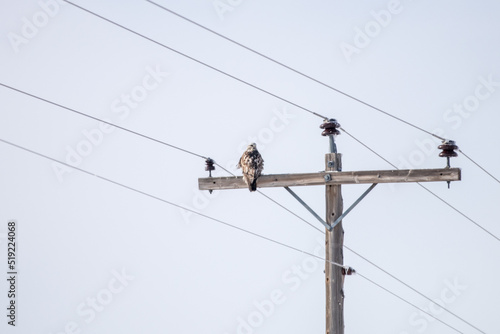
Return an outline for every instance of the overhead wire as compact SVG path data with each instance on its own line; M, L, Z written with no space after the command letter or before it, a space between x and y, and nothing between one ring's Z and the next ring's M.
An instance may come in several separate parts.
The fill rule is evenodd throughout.
M330 85L281 62L270 57L258 51L239 42L203 25L153 1L149 0L144 0L188 22L240 47L272 62L303 77L315 82L325 87L351 99L384 114L408 125L442 140L446 139L422 128L389 113L373 105Z
M418 184L418 185L435 197L441 201L444 204L462 216L489 235L494 238L498 241L500 241L500 238L484 227L458 209L429 189L423 185L419 183Z
M486 334L486 333L471 323L442 305L424 294L410 285L389 272L379 266L355 251L350 248L344 244L344 247L365 261L369 263L392 278L411 290L438 307L443 310L450 314L456 318L467 324L481 333ZM372 282L374 284L378 284L373 282Z
M225 40L263 58L288 70L312 81L340 94L366 106L385 115L405 124L427 134L444 141L447 139L440 136L412 123L379 108L374 105L330 85L290 66L237 41L189 18L151 0L144 0L147 2L161 9L186 21ZM463 155L498 183L500 183L500 180L494 176L483 167L477 163L460 150L459 150ZM305 108L299 107L299 108L303 109Z
M361 254L355 251L347 245L345 243L343 247L366 262L370 264L387 275L401 284L419 295L441 309L458 319L467 324L481 333L486 334L486 333L462 317L446 308L441 304L437 302L418 290L388 271L384 269L378 265ZM324 232L319 228L310 224L310 223L304 220L308 224L312 226L315 229L323 234ZM373 284L378 285L378 284L370 280L369 281ZM299 218L303 220L300 216ZM411 305L415 307L415 305Z
M63 165L81 172L126 189L154 199L175 207L182 209L210 220L234 229L251 235L289 249L299 252L344 269L351 269L350 267L333 261L328 260L322 257L276 240L234 225L216 218L209 216L175 203L122 183L94 173L84 169L64 162L27 148L4 139L0 138L0 142L11 146L32 154ZM464 333L425 310L419 307L402 297L356 271L355 272L357 275L390 294L396 297L411 306L417 309L435 319L439 322L459 333L464 334Z
M470 157L464 153L461 149L458 149L459 152L474 164L484 172L490 176L492 178L498 183L500 183L500 180L494 176L478 163Z
M395 293L389 290L378 283L361 274L358 273L356 274L363 278L367 281L383 290L411 306L429 315L436 320L437 320L448 327L458 332L463 334L463 332L462 332L456 328L446 323L423 309L419 307Z
M135 188L113 180L78 167L40 153L4 139L0 138L0 142L4 143L30 153L74 169L86 174L92 176L121 187L143 195L157 200L170 205L184 210L227 226L240 231L279 245L316 258L342 268L348 269L350 267L323 258L314 254L286 244L276 240L231 224L204 214L183 206Z
M169 50L213 70L230 78L246 85L264 93L277 99L287 103L303 110L321 118L326 119L327 117L299 105L289 100L279 96L265 89L259 87L249 82L239 78L224 71L186 54L151 38L132 29L131 29L112 20L104 17L92 11L78 5L67 0L62 0L67 3L88 13L105 21L123 29L129 32L145 39L153 43Z
M500 241L500 238L468 216L451 204L423 185L419 182L417 182L418 185L438 199L443 203L456 212L462 216L489 235L494 238L498 241ZM341 128L341 130L357 142L382 159L390 165L396 169L400 169L398 167L386 159L367 145L345 130L346 129Z
M85 113L50 100L44 98L39 96L25 91L0 82L0 86L4 87L25 95L53 105L66 110L87 118L95 120L114 127L121 130L132 134L152 141L169 147L191 155L197 157L207 160L209 158L186 149L180 147L155 138L144 134L119 125L104 119L94 116ZM225 168L214 161L214 165L215 164L227 173L232 174L230 171Z

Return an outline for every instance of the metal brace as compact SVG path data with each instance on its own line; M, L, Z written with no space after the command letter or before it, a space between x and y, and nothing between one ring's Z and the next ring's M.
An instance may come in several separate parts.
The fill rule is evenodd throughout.
M351 210L361 202L366 196L377 184L378 183L374 183L346 210L340 217L338 217L332 225L331 228L332 229L342 221L342 220L346 215L350 213Z
M289 187L285 186L284 188L300 203L316 218L330 231L332 229L329 224L328 224L318 215L314 212L314 210L309 207L296 193L292 191Z

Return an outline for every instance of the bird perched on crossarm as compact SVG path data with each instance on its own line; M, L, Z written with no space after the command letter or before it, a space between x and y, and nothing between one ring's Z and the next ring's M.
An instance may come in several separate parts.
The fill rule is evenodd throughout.
M263 159L256 147L256 143L253 143L248 146L246 150L241 157L237 167L242 169L243 177L244 181L248 186L250 191L256 191L257 187L257 180L260 176L263 169Z

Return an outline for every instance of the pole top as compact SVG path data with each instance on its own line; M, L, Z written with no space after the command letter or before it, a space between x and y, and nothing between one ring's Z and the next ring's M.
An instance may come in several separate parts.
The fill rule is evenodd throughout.
M321 129L324 129L323 133L322 131L322 136L340 135L340 131L338 129L340 126L336 119L325 119L323 123L320 126Z

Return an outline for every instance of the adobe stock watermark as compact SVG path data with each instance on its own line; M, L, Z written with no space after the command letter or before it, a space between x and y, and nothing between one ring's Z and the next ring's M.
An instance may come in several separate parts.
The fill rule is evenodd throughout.
M26 17L27 16L21 18L21 24L18 32L8 32L7 37L13 50L16 54L20 52L20 47L26 45L38 35L42 29L46 27L60 12L60 7L66 3L62 0L41 0L37 2L39 9L33 15Z
M111 271L112 278L108 282L105 287L87 298L76 306L75 312L78 317L77 320L71 320L66 323L62 329L55 332L50 332L50 334L77 334L82 333L84 325L93 322L115 299L118 294L122 293L127 286L136 278L126 273L123 267L121 271L115 270Z
M259 328L263 326L269 318L273 316L280 305L283 305L294 292L298 291L302 284L310 278L317 271L324 268L324 261L309 255L303 259L299 264L295 264L286 269L281 275L281 287L271 290L267 297L262 299L253 301L251 311L244 315L238 316L236 320L237 324L235 330L230 332L226 332L223 334L250 334L257 333ZM324 258L325 244L324 239L316 238L317 245L314 247L313 254Z
M428 305L420 308L436 317L445 312L443 308L449 309L449 305L454 304L457 300L468 287L460 282L459 282L457 277L450 279L446 279L442 282L444 286L438 296L432 299L436 304L429 301ZM424 333L429 327L431 323L437 320L422 311L415 311L408 317L408 323L411 329L404 331L402 331L398 334L403 334Z
M212 4L220 20L222 21L225 19L225 15L228 13L232 12L241 5L244 1L245 0L213 0Z
M451 129L458 130L462 125L464 120L473 115L480 109L481 103L487 100L497 91L500 86L500 81L495 81L492 73L486 77L482 76L478 77L478 82L473 91L459 102L455 103L443 113L443 120L451 125ZM426 138L415 140L415 144L416 148L411 151L407 156L399 155L397 167L401 169L412 169L423 165L429 156L438 154L438 146L442 143L437 137L426 137ZM431 132L441 137L451 139L443 128L436 128Z
M347 63L351 63L353 55L358 55L371 44L373 40L379 36L382 31L390 25L394 17L402 12L404 8L400 0L392 0L387 3L386 9L377 10L372 10L370 13L372 19L365 23L361 28L357 26L354 27L354 34L352 43L350 43L343 41L339 44L340 49Z
M131 115L132 111L137 110L140 106L142 102L146 100L149 95L159 87L170 74L164 71L157 65L155 67L147 66L145 69L145 74L140 82L125 93L123 93L112 101L109 108L113 118L102 118L104 121L117 124L124 121ZM106 123L100 121L98 125L92 128L82 130L79 141L74 146L66 145L65 150L66 152L64 162L71 166L78 167L99 147L104 143L106 136L113 132L116 128ZM56 162L52 162L52 168L60 184L64 181L64 176L74 171L72 168Z
M285 106L281 108L276 108L272 110L273 116L270 117L266 126L243 140L236 146L234 154L235 159L221 164L223 166L234 174L237 175L242 173L236 167L239 158L248 145L255 142L260 153L264 153L266 149L276 138L280 133L284 132L286 128L296 116L295 114L290 112ZM193 196L190 204L184 206L189 209L196 211L200 211L204 210L210 205L211 201L217 197L219 192L214 192L210 194L206 191L201 191L197 188L192 189ZM193 213L180 208L179 209L182 217L185 223L190 223ZM215 176L226 173L219 168L216 168L212 175Z

